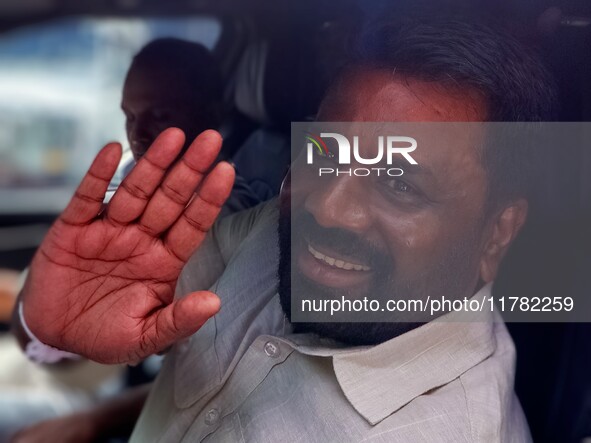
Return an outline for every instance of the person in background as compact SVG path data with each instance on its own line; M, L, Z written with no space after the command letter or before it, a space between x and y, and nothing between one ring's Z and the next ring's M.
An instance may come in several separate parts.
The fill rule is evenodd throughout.
M126 131L129 145L135 161L141 159L158 135L167 128L174 127L181 129L185 135L185 143L181 155L187 150L192 140L205 129L220 129L223 117L223 85L221 72L215 60L206 47L198 43L172 38L163 38L152 41L140 50L133 60L127 74L123 89L121 106L126 118ZM237 175L233 190L222 211L222 216L243 210L258 204L260 200L241 177ZM217 160L229 160L222 149Z
M134 57L127 73L123 88L121 106L126 118L126 133L134 159L138 161L146 152L159 133L169 127L177 127L183 130L186 136L185 151L191 141L200 133L207 129L216 129L221 125L223 106L223 88L221 74L213 57L203 45L174 38L165 38L152 41L142 48Z

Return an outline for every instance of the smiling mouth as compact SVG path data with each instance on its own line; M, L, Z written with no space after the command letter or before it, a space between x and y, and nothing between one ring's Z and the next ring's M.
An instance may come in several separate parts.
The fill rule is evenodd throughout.
M341 259L338 259L322 253L314 248L308 243L307 247L309 252L313 256L317 259L322 261L329 266L341 269L365 272L372 270L370 267L360 264L356 263L352 263Z

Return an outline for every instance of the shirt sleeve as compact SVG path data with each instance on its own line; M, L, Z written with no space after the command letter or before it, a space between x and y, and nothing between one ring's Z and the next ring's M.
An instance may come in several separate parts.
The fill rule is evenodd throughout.
M222 209L220 217L223 217L228 215L237 213L256 206L263 201L258 196L245 180L238 174L236 174L232 191L225 203Z

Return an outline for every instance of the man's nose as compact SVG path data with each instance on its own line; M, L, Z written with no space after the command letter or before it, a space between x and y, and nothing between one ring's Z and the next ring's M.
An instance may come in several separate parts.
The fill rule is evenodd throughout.
M146 118L142 117L137 119L134 123L133 128L131 133L133 141L145 141L150 139L150 125Z
M327 228L340 228L360 233L365 231L371 224L372 220L370 205L367 192L363 185L363 180L358 177L333 177L326 183L312 191L306 198L304 206L315 218L318 224Z
M150 122L148 118L144 116L140 116L133 121L129 125L129 134L130 142L144 142L142 143L151 142L155 138L152 133L155 126Z

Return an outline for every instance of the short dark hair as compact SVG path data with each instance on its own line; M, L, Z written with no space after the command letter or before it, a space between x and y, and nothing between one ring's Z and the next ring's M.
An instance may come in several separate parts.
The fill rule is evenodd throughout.
M186 92L198 97L200 106L208 111L203 117L211 120L205 123L207 127L217 128L221 123L223 103L223 79L217 62L207 48L200 43L182 40L176 38L168 37L154 40L147 44L134 56L130 69L144 69L148 71L165 68L174 72L179 81L185 82L192 88Z
M358 39L349 65L386 69L423 80L436 82L453 88L472 87L484 95L487 105L487 120L501 122L541 122L555 120L556 104L556 87L552 77L535 53L502 29L481 22L446 18L448 19L409 19L377 23L367 26ZM515 198L528 196L534 172L530 167L532 163L531 147L500 149L491 140L481 153L483 166L487 173L489 201L493 207Z

